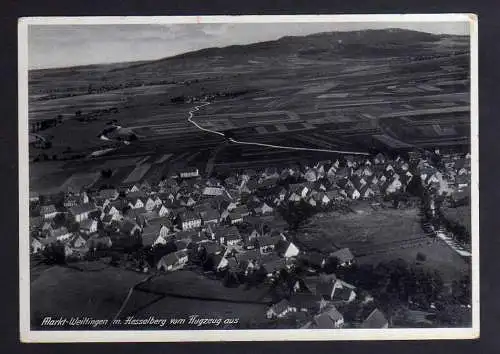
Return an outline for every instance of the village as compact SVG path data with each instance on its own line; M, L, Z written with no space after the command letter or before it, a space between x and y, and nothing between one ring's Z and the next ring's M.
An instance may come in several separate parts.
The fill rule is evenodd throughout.
M288 321L293 317L296 328L385 328L393 326L389 315L376 306L378 300L365 290L359 288L342 277L357 262L356 253L346 247L326 254L309 249L302 243L299 225L311 215L334 212L351 213L353 205L362 204L372 208L402 208L415 205L424 209L424 224L429 238L440 238L462 256L467 257L469 245L465 237L453 237L440 220L442 206L467 205L470 192L470 155L463 153L441 153L437 150L432 153L414 152L391 156L381 153L371 156L346 156L330 161L317 161L308 166L270 167L260 171L250 170L236 171L228 176L204 176L196 167L180 169L155 185L144 181L132 185L106 186L102 189L49 195L30 194L30 231L32 260L55 264L68 264L84 260L90 262L105 258L116 267L155 276L192 269L216 277L229 288L243 284L269 284L274 290L272 302L262 317L271 320ZM354 300L360 306L356 321L346 314Z

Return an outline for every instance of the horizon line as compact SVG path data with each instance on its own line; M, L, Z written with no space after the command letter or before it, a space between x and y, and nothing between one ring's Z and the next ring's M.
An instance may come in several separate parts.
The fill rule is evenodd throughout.
M170 59L183 55L197 52L209 49L221 49L238 46L246 46L261 43L275 42L288 37L295 38L312 36L320 34L325 34L343 32L341 33L358 32L379 31L398 30L429 34L437 36L445 36L470 37L470 34L437 33L428 32L423 30L416 30L398 27L389 27L382 29L376 29L346 30L326 31L322 31L304 35L285 35L276 39L260 41L242 44L233 44L225 46L209 46L198 49L185 51L169 56L163 56L155 58L127 61L129 60L121 61L97 62L85 64L62 66L52 66L28 68L28 72L48 70L67 69L73 69L86 68L94 66L131 65ZM155 23L151 23L151 25L158 25ZM56 24L60 26L64 24Z

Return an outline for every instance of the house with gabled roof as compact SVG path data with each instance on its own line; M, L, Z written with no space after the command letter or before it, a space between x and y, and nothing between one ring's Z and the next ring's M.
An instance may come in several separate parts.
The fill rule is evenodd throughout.
M385 189L385 193L388 194L396 193L398 191L402 189L402 184L400 180L396 178L392 180L391 180L387 187Z
M42 205L40 208L40 215L46 220L50 220L54 218L58 213L58 212L54 204L51 204L47 205Z
M123 216L120 214L108 214L106 215L101 215L101 220L104 226L105 225L110 225L114 222L119 222L123 220Z
M177 191L173 190L169 190L167 191L161 192L158 196L162 202L164 204L171 203L175 200L175 196L177 193Z
M259 215L261 215L270 214L274 212L274 209L265 202L259 206L255 208L254 207L254 212Z
M146 211L150 211L154 210L157 206L156 202L155 201L152 197L148 197L145 202L144 207Z
M121 233L128 236L132 236L141 232L142 231L140 226L134 221L133 221L126 219L119 225L119 229Z
M64 198L63 206L66 208L69 208L74 206L78 204L79 202L79 198L73 195L66 195Z
M53 230L54 229L52 223L53 222L45 221L42 226L42 234L50 234Z
M316 200L315 196L313 195L312 195L308 198L307 203L309 204L314 207L315 207L319 204Z
M312 327L320 329L332 329L341 328L344 323L344 319L342 314L332 305L331 305L323 309L321 313L315 316L312 322Z
M112 201L117 199L119 195L119 194L118 190L113 188L114 189L103 189L99 191L99 197L103 199L106 199Z
M225 244L229 246L234 246L242 242L242 238L237 227L233 226L232 227L226 228L224 231L223 235L218 239L221 244Z
M147 192L151 192L152 188L150 184L147 180L143 180L141 184L140 185L140 190Z
M99 248L110 248L112 245L112 241L110 237L108 236L104 236L102 237L90 237L87 241L87 248L94 251Z
M132 208L127 210L125 214L125 217L129 219L134 220L138 223L140 224L145 222L145 218L144 215L148 213L145 209L144 207L140 208Z
M219 243L211 241L207 241L209 242L203 242L199 244L199 248L207 254L205 255L210 255L219 254L223 253L225 251L225 247L220 245Z
M294 292L290 300L290 304L294 309L295 312L316 313L320 310L321 298L312 293L300 292Z
M263 255L272 253L275 249L279 242L283 240L281 236L264 236L257 239L257 243L259 251Z
M30 248L30 253L33 254L39 254L44 248L45 247L39 239L35 237L31 237Z
M161 206L157 206L155 210L159 217L164 217L169 215L171 211L170 210L170 209L166 207L166 206L162 204Z
M133 192L139 192L140 190L140 185L136 184L133 184L133 185L128 188L127 188L126 192L128 193Z
M195 230L187 230L185 231L180 231L174 234L173 236L175 240L177 248L179 249L183 248L187 248L191 243L196 244L200 242L204 239L201 235L201 233Z
M262 177L267 178L279 178L279 174L277 169L275 168L277 167L270 166L272 167L267 167L262 174Z
M38 202L40 198L40 196L38 192L34 191L29 191L29 201L32 202Z
M296 311L296 309L292 306L291 305L289 301L285 299L283 299L277 303L273 304L267 311L265 316L269 319L276 318L282 318L288 315L288 314Z
M236 177L231 175L232 176L228 176L224 181L224 183L228 186L232 187L236 187L238 183L238 181Z
M207 209L202 215L202 219L204 224L218 224L220 219L220 215L218 211L214 209L210 208L211 209Z
M76 249L81 249L85 248L85 251L88 251L87 244L87 240L80 235L79 234L75 234L77 235L74 235L69 239L68 244L71 248Z
M229 212L226 218L227 221L232 225L238 224L243 222L244 215L240 212L236 211L233 211Z
M208 186L204 188L202 194L203 196L208 197L222 195L225 193L225 188L222 186Z
M302 183L297 183L299 184L290 184L289 187L290 199L289 197L289 201L292 196L298 196L299 200L305 198L310 191L310 190L306 185ZM294 200L296 199L298 198L294 198Z
M318 192L314 197L314 198L318 205L319 204L323 206L328 205L332 200L329 198L327 193L323 192Z
M191 240L182 239L176 240L178 239L174 240L174 244L175 244L177 250L182 250L186 251L188 247L191 242Z
M179 215L177 223L182 230L189 230L197 228L202 226L201 225L202 221L200 215L192 211L188 210Z
M330 190L325 193L327 198L330 200L330 203L334 201L340 201L344 198L337 189L334 189Z
M50 233L51 237L55 237L57 240L62 241L69 239L73 234L74 233L69 232L67 228L63 226L59 227L60 228L55 229Z
M94 219L87 219L80 222L80 232L81 232L88 235L93 233L97 232L98 226L98 221Z
M317 171L313 168L309 168L304 174L304 178L309 182L313 182L317 181L318 177Z
M351 288L342 286L344 287L335 287L333 291L331 297L332 302L336 304L349 303L355 300L356 296L356 295L355 291Z
M112 203L107 206L107 207L103 209L104 214L107 215L121 215L121 210L123 210L123 208L119 208L121 207L116 203Z
M249 250L243 253L238 253L236 256L236 260L238 264L239 270L240 268L244 275L247 275L252 272L257 268L260 263L260 252L257 250Z
M193 197L193 196L189 195L191 196L182 196L178 199L180 203L180 205L190 207L196 204L196 202Z
M97 211L97 209L94 204L89 203L85 203L87 204L80 204L70 208L70 214L74 216L75 220L75 221L80 222L89 218L90 214L96 211Z
M363 322L361 325L361 328L384 328L384 329L389 327L389 325L388 321L383 313L377 308L375 308L368 316Z
M327 170L326 174L327 178L330 177L330 178L334 178L336 176L337 172L337 170L338 168L333 165Z
M364 199L368 199L373 197L375 194L371 187L369 185L365 185L361 187L359 191L360 193L360 198Z
M165 244L169 234L170 230L171 224L169 220L165 218L158 218L151 222L143 228L141 235L142 243L144 247L153 247L157 244Z
M175 252L169 253L160 259L157 264L157 269L165 271L172 271L183 268L188 261L188 255L186 251L177 251Z
M377 164L384 164L386 162L386 158L384 154L382 153L378 153L374 158L374 163Z
M360 194L359 190L354 187L348 187L350 188L346 188L345 190L347 197L353 200L355 200L359 199L361 195Z
M140 190L136 190L132 191L133 190L127 191L125 195L127 199L136 199L134 198L146 199L148 195L143 191L139 189Z
M44 222L42 217L40 216L31 216L29 222L30 230L35 230L41 228Z
M282 270L286 270L287 266L285 258L283 258L273 255L269 255L265 257L261 257L260 261L261 265L264 269L266 272L268 277L272 277L276 275Z
M284 258L293 258L298 256L300 252L299 248L292 242L286 241L282 247L283 252L282 253Z
M469 185L470 180L467 176L463 175L460 175L456 177L455 182L456 185L459 190L462 189L467 188Z
M258 189L262 191L268 190L271 189L276 186L279 178L277 177L267 177L269 178L262 179L258 181L257 188Z
M200 176L198 168L194 167L187 167L183 169L179 172L179 173L180 178L193 178L198 177Z
M343 248L331 253L330 252L329 258L336 259L338 263L337 262L338 266L342 267L346 267L352 265L354 261L354 256L351 252L349 248Z
M131 198L127 196L128 204L128 206L132 209L137 209L144 208L145 206L144 202L141 198L137 197L133 197Z

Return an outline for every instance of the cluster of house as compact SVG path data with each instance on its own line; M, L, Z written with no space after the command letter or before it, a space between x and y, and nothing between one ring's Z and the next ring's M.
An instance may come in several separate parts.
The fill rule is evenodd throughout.
M35 194L29 195L35 211L30 219L31 251L36 254L55 242L64 245L65 256L81 258L89 252L108 247L120 248L131 244L160 253L154 264L144 265L141 271L148 271L151 266L162 271L173 271L183 268L193 257L208 262L215 272L230 272L244 276L259 272L272 280L282 272L292 269L298 258L323 266L331 258L336 259L339 266L348 266L354 258L348 249L339 250L326 259L314 260L289 239L277 210L283 205L305 202L318 209L326 208L358 199L372 199L405 190L415 174L419 174L422 184L443 194L465 193L470 184L470 156L443 155L444 172L420 157L416 164L399 157L391 160L382 154L371 157L346 157L344 161L321 161L312 166L282 168L268 168L262 171L246 170L223 179L202 177L197 168L187 168L153 186L147 182L108 189L82 191L78 193L66 193L62 202L54 202L50 195L41 199ZM344 318L337 308L339 304L348 303L356 299L356 288L338 279L332 278L315 284L297 283L292 297L275 303L267 312L268 318L282 318L292 313L314 315L306 326L320 328L337 328L343 326ZM379 310L374 310L361 326L384 328L388 322Z
M471 157L469 153L465 154L441 154L437 151L440 157L441 163L440 169L425 160L420 160L417 166L417 170L420 175L423 185L431 190L437 195L446 196L457 202L470 197L471 173Z
M31 243L33 253L37 253L47 245L57 241L65 242L67 255L82 254L87 250L127 241L127 237L140 239L144 247L153 247L175 239L180 244L182 240L195 240L202 239L223 244L234 243L233 236L241 243L248 246L256 234L266 234L262 228L263 221L272 228L277 209L282 205L304 201L316 208L324 208L357 199L370 199L404 190L413 176L408 162L399 157L391 160L382 154L370 158L346 157L344 161L321 161L312 166L283 168L268 168L262 171L247 170L230 176L222 180L215 178L202 178L197 168L187 168L153 186L146 182L116 188L65 194L63 205L51 203L51 198L45 198L30 222L33 237ZM426 184L443 183L438 171L431 170L432 166L421 163L418 170ZM66 218L74 221L78 225L62 225L53 221L58 214L64 214ZM458 170L455 176L457 183L466 176L465 167ZM34 202L38 201L38 196L34 194L29 197ZM249 226L240 236L241 225Z
M302 328L307 328L330 329L341 328L347 325L354 327L365 328L388 328L389 323L384 314L377 308L373 304L373 298L369 295L365 295L363 299L359 299L362 305L370 310L367 317L358 322L353 322L347 323L342 313L344 306L356 300L358 296L356 287L338 278L333 274L321 274L314 277L306 277L296 281L294 285L292 294L269 307L266 314L269 319L282 319L293 316L303 322Z

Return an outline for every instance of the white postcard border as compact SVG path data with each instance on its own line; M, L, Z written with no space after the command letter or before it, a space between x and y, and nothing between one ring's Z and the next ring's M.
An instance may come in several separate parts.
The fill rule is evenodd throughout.
M40 17L20 18L18 22L18 116L19 180L19 272L20 292L19 304L20 340L27 343L92 342L198 342L221 341L297 341L334 340L386 340L449 339L473 339L479 337L479 317L480 313L479 284L479 178L478 121L479 117L478 100L478 29L477 15L472 14L420 14L382 15L302 15L218 16L193 16L69 17ZM26 202L29 198L28 108L28 25L77 25L108 24L170 24L193 23L270 23L298 22L468 22L470 26L471 98L471 198L472 250L472 327L468 328L348 329L324 330L316 329L264 330L189 330L61 331L33 331L30 327L30 301L29 206Z

